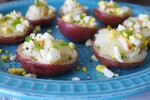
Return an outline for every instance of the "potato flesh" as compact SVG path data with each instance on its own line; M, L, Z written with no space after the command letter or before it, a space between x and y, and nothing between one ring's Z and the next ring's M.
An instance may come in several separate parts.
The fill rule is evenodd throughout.
M126 51L123 47L118 40L119 39L113 38L115 39L109 39L108 34L109 34L109 30L105 29L102 29L98 32L100 33L96 35L95 43L94 41L96 47L99 46L100 46L100 49L97 48L97 50L99 54L107 57L111 59L115 60L117 59L113 59L112 56L114 54L113 47L117 45L121 53L123 53L128 57L124 59L123 58L124 62L131 62L140 61L145 58L147 54L146 49L141 50L139 54L137 54L138 50L132 50ZM134 56L130 58L130 55L134 55Z

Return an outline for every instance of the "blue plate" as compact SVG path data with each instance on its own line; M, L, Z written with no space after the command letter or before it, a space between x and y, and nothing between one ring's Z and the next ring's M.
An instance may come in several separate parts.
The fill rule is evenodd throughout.
M91 62L90 59L91 55L92 57L92 52L91 48L87 47L83 44L82 45L76 44L76 48L79 54L79 58L77 64L76 62L76 66L86 67L87 68L87 72L82 72L82 70L76 71L78 70L72 69L67 73L61 76L53 77L39 77L36 79L28 78L20 76L12 75L8 74L7 71L8 68L17 67L21 67L20 63L16 62L5 62L1 60L0 61L0 94L1 94L7 97L12 97L26 100L33 99L40 99L44 98L44 100L53 100L55 97L55 100L64 100L62 99L70 100L81 99L83 100L88 98L93 100L102 99L117 99L126 97L134 95L150 90L150 55L150 51L148 51L148 55L144 63L137 68L128 70L112 69L111 70L116 73L117 73L121 76L119 77L114 78L110 79L107 79L103 74L98 72L95 70L95 66L101 62ZM12 2L0 5L0 12L4 14L6 14L14 10L19 11L21 11L24 16L28 8L32 3L33 5L33 1L29 0L22 0L24 1ZM124 6L122 5L128 6L133 9L133 16L137 16L140 13L150 13L149 11L150 7L145 7L137 5L130 4L124 3L119 3L119 5ZM42 32L44 32L48 29L52 29L53 30L52 34L55 38L59 39L63 39L67 42L69 42L68 40L61 35L59 31L56 27L56 23L52 23L54 24L51 26L46 27L42 28ZM89 7L89 11L90 15L93 15L93 8L97 7L98 5L98 0L84 0L79 0L80 3ZM0 45L0 48L4 50L0 56L3 55L15 54L15 51L17 47L17 45ZM61 0L47 0L50 5L54 6L57 10L58 13L60 7L63 3L65 1ZM69 79L73 77L77 77L81 78L81 81L72 81ZM99 27L103 24L99 23ZM8 49L8 52L4 52L7 51Z

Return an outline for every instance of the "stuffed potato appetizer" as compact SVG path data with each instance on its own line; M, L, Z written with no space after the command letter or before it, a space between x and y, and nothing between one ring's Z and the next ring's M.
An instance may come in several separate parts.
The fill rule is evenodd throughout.
M126 27L131 28L135 31L142 34L148 41L148 46L150 49L150 16L146 14L139 14L139 16L137 17L129 17L128 19L123 22L123 25Z
M95 55L98 59L100 61L104 64L109 67L122 68L132 68L137 66L143 62L147 55L147 41L142 35L138 33L133 33L135 32L129 29L128 29L121 25L119 25L117 29L107 30L109 29L104 29L104 28L99 30L99 33L95 35L95 40L93 44L93 50Z
M82 5L77 2L75 1L77 0L67 0L63 3L65 4L60 8L59 15L61 17L62 17L67 14L69 14L73 16L76 16L83 13L88 14L88 7Z
M72 16L68 14L62 17L63 18L58 18L57 23L58 23L58 27L60 31L65 37L74 42L79 43L83 43L87 40L93 37L96 32L98 28L98 26L94 17L88 16L84 14L81 14L75 17Z
M5 15L0 14L0 44L14 44L24 41L24 38L31 33L33 28L29 21L23 17L22 16L20 12L12 11L14 12L11 12L8 14L4 16Z
M28 10L26 14L26 18L29 19L34 26L40 25L42 26L46 26L52 23L52 21L53 21L55 20L56 12L55 8L51 6L48 6L47 2L44 0L35 0L35 4L31 5Z
M109 1L111 2L100 1L99 4L99 8L95 8L94 11L94 13L95 17L103 23L107 25L109 25L116 26L120 24L131 15L131 10L127 7L118 7L120 6L111 0Z
M27 36L24 43L19 45L19 46L16 52L17 58L24 68L28 70L28 71L37 75L44 76L54 76L62 74L66 72L73 67L74 63L77 61L78 55L76 49L75 51L75 46L71 41L69 44L65 42L62 40L59 41L54 39L49 33L39 34L37 34L37 35L33 33L29 36Z

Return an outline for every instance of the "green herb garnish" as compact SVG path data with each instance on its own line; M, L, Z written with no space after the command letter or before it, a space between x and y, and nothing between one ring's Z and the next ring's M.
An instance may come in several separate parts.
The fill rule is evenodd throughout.
M15 18L17 19L13 21L11 25L14 27L16 27L16 25L21 23L20 18Z
M127 34L127 38L128 38L133 35L133 31L131 30L124 30L120 31L121 34L125 34L123 33Z
M53 45L53 48L58 49L59 49L59 46L55 45Z
M150 17L148 17L149 22L150 21Z
M120 6L118 4L114 3L113 7L114 5L114 8L118 8Z
M80 15L80 19L82 19L83 20L85 16L86 15L82 14Z
M107 29L110 30L112 30L112 27L109 25L107 25Z
M61 46L68 46L68 44L66 42L62 41L60 43Z
M35 44L34 47L35 52L36 51L40 51L41 48L39 44Z
M100 46L96 46L96 48L100 49Z
M126 59L127 57L128 56L124 53L121 53L121 58Z
M38 8L41 4L40 0L35 0L35 4Z
M114 12L113 11L109 11L109 14L114 14Z
M28 42L33 39L29 36L28 35L25 39L26 42Z

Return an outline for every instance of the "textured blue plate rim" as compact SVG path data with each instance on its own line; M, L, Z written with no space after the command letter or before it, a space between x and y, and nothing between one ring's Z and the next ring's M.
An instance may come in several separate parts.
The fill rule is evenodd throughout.
M78 92L79 93L84 96L96 95L110 96L123 93L132 92L138 90L139 90L150 87L149 82L150 84L150 72L148 72L150 69L150 68L145 69L147 70L143 70L135 73L120 77L111 79L103 80L98 80L78 81L63 81L53 80L33 79L27 78L14 75L7 74L2 72L0 72L0 88L2 88L8 90L19 92L24 94L27 93L33 95L38 95L65 96L77 96ZM30 3L33 1L26 0L24 1L20 1L7 3L0 5L0 9L2 9L6 7L10 6L12 7L17 5L15 4L19 4ZM145 9L149 9L150 7L146 6L148 7L132 4L125 3L121 3L119 4L129 5L135 7L141 7ZM24 87L26 86L22 83L24 83L27 82L30 87L31 84L31 87L26 89ZM61 86L72 87L68 90ZM90 1L96 2L99 0L87 0ZM56 87L58 87L55 89L51 89L51 86ZM49 1L53 1L55 0L51 0ZM18 83L18 85L15 84ZM83 1L85 0L80 0ZM59 1L54 1L57 2ZM97 90L92 90L95 89Z

